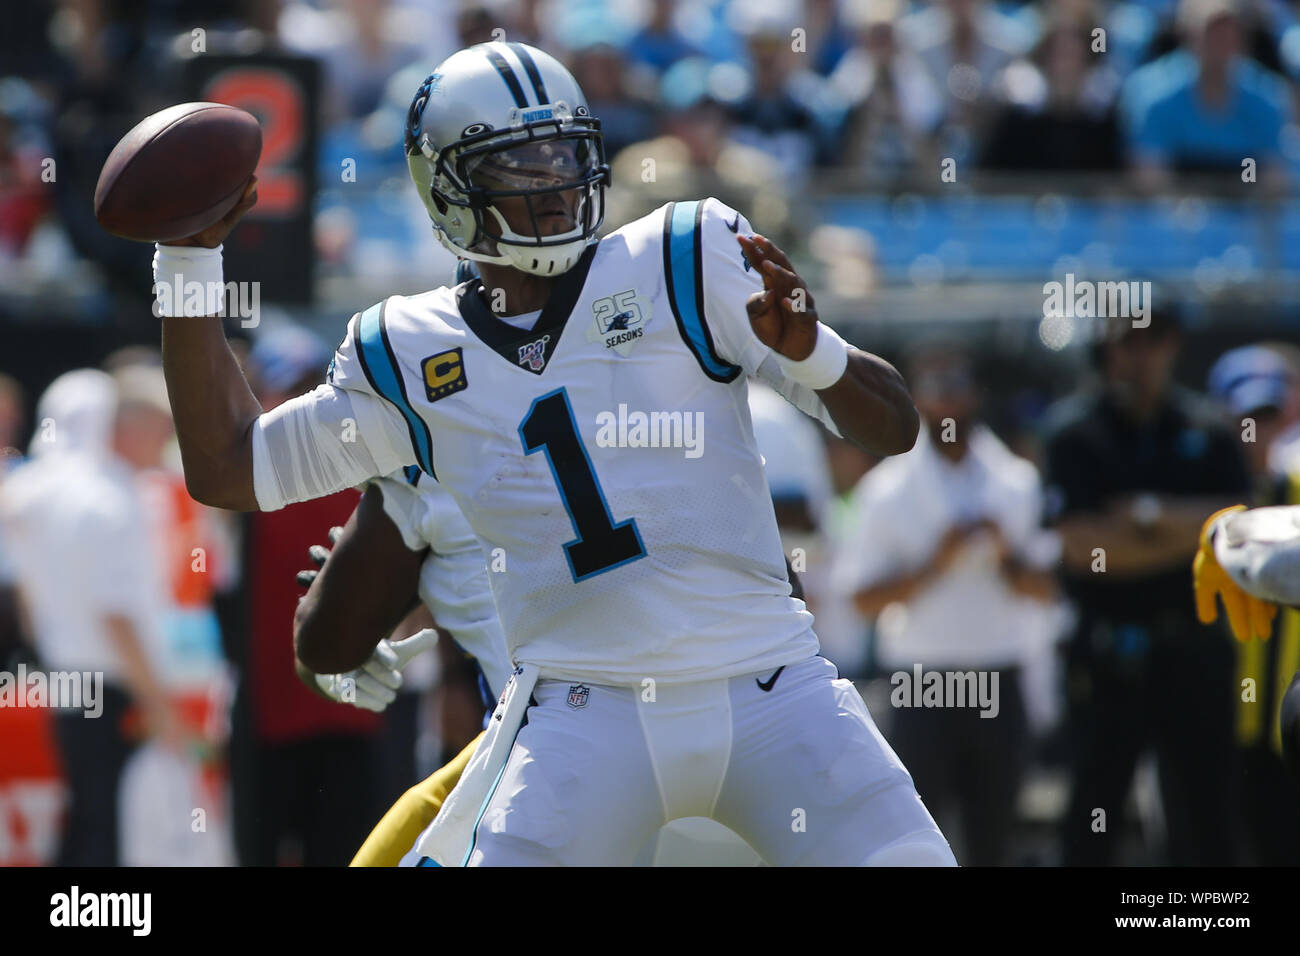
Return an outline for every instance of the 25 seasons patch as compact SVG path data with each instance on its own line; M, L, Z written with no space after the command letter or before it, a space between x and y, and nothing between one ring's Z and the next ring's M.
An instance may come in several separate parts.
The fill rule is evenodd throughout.
M644 326L652 316L651 304L633 289L593 300L593 322L587 333L587 341L592 342L602 342L607 349L611 348L625 357L644 333Z
M421 364L427 400L433 402L468 387L467 378L463 364L462 349L459 347L424 358Z

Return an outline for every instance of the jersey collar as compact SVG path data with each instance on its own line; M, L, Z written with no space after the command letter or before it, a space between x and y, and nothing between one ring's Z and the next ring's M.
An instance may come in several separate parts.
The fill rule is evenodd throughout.
M455 291L459 311L467 327L486 345L515 366L540 375L548 366L566 323L583 289L598 243L591 243L574 266L558 279L536 323L530 331L516 328L495 315L485 301L482 281L476 277L458 285Z

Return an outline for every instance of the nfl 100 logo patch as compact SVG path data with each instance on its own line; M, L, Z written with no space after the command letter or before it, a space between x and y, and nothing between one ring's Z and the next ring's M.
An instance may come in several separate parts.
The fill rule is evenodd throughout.
M590 688L584 684L571 685L568 692L567 702L568 706L574 709L580 709L586 706L588 702L590 692Z
M546 359L545 348L550 339L550 335L545 335L541 338L518 348L519 364L525 366L534 371L540 372L544 367Z

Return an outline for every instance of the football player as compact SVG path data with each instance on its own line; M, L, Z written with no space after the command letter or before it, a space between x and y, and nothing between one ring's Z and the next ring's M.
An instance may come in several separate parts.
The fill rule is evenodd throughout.
M1240 505L1217 512L1207 519L1202 530L1199 550L1194 560L1193 577L1198 616L1202 623L1212 624L1218 617L1218 601L1222 602L1232 633L1240 641L1268 638L1279 606L1300 609L1300 506L1277 506L1248 509ZM1296 673L1281 700L1279 721L1283 760L1300 781L1300 672Z
M671 203L597 241L608 178L599 127L573 77L550 55L522 44L494 42L459 51L425 80L410 107L404 139L409 168L441 242L477 264L482 278L410 297L392 296L353 317L324 385L263 415L228 348L220 323L163 313L164 359L187 479L196 499L224 508L272 509L415 466L450 492L483 549L513 669L486 738L447 804L416 847L426 863L482 864L625 864L666 820L703 815L729 826L774 864L954 864L951 850L855 690L819 652L809 613L792 597L745 398L747 376L765 380L796 406L878 456L903 453L914 444L919 421L900 375L887 362L851 347L818 320L811 294L782 252L716 199ZM256 199L255 183L224 222L178 244L157 246L154 271L178 281L221 282L220 243ZM304 655L303 663L319 673L349 669Z

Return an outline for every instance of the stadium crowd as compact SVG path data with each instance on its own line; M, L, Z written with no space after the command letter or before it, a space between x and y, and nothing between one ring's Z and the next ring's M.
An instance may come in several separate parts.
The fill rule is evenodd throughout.
M440 284L455 264L424 232L418 244L349 201L338 171L356 158L370 181L365 203L385 203L374 183L405 178L400 131L412 90L447 53L501 37L553 50L572 68L603 128L613 179L606 229L677 198L717 195L799 253L856 270L853 250L891 239L843 229L831 254L813 247L802 208L818 189L854 197L943 190L947 171L996 193L1026 174L1067 191L1176 195L1203 189L1243 202L1289 195L1300 165L1293 100L1300 75L1300 7L1282 0L930 0L460 2L456 0L51 0L27 4L0 38L0 329L12 345L0 352L0 668L102 673L105 720L0 705L0 864L345 864L389 802L471 740L483 715L472 668L449 640L409 670L400 699L381 716L321 700L294 677L291 626L309 550L352 513L355 493L251 517L207 510L188 499L178 466L149 308L148 247L108 237L93 220L91 197L104 156L139 117L171 103L185 63L205 54L305 58L321 68L311 258L319 277L392 273L395 259ZM1271 642L1245 645L1195 619L1189 572L1203 518L1226 504L1300 502L1300 351L1282 342L1237 340L1190 365L1181 358L1202 330L1177 308L1158 305L1150 327L1101 326L1074 371L1011 412L1016 383L994 371L996 343L945 337L882 353L904 371L927 426L913 452L879 463L757 388L750 403L778 518L828 657L863 686L872 710L964 864L1300 863L1297 787L1278 760L1277 699L1300 664L1300 613L1279 614ZM266 322L244 335L244 359L267 409L320 382L346 313L321 298L304 309L269 301ZM914 670L998 674L996 701L983 708L914 706L897 688ZM30 332L32 289L66 282L67 351Z

